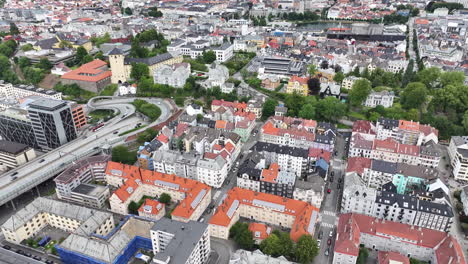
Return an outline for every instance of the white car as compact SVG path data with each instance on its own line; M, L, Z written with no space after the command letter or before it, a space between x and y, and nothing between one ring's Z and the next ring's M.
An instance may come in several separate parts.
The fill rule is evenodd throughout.
M320 249L321 245L321 241L319 238L317 241L317 245Z
M329 237L332 237L333 235L333 230L331 230L329 234Z

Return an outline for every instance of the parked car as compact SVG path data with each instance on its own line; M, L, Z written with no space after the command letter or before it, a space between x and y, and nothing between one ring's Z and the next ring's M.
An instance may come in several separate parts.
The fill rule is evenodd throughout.
M33 256L33 259L40 261L42 260L41 257L37 256Z
M320 248L321 244L321 240L319 238L317 241L318 248Z
M327 190L328 195L329 194L331 193L331 189L329 187Z
M320 231L318 237L320 240L323 236L323 231Z
M10 250L12 248L8 245L4 245L3 248L7 250Z
M17 249L15 252L19 254L23 254L25 252L20 249Z
M327 245L331 245L332 240L331 239L330 237L327 241Z
M41 163L45 161L45 159L42 159L38 162Z
M332 171L330 175L333 176L334 176L334 171Z
M329 237L332 237L333 235L333 230L330 230L329 235Z
M329 256L329 248L327 248L324 254L326 255L324 256Z

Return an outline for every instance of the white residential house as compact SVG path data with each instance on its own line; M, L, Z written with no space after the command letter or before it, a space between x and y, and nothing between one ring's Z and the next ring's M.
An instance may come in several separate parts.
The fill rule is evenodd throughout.
M228 60L233 56L234 47L235 46L229 43L225 43L219 47L212 48L216 55L216 60L219 62L224 62Z
M227 82L221 85L221 92L226 93L230 93L234 91L235 89L235 85L233 83Z
M200 114L203 114L203 107L196 104L189 104L191 105L187 106L186 111L188 115L192 116Z
M465 180L468 180L468 136L453 136L450 141L448 152L452 168L452 173L455 179Z
M362 79L363 78L353 76L349 76L349 77L344 78L341 85L341 88L348 89L346 90L351 90L353 85L355 81Z
M216 62L210 65L208 74L208 78L205 83L206 88L211 88L217 86L221 87L227 80L229 77L229 71L227 67Z
M163 84L171 86L178 88L183 88L187 79L189 78L191 72L189 63L179 63L171 65L163 65L155 70L153 74L154 82L158 84Z
M391 72L397 74L395 73L406 70L407 64L408 66L408 61L406 60L390 60L392 61L388 61L388 64L386 70L387 71Z
M369 94L365 102L364 103L365 106L370 107L375 107L379 105L381 105L386 108L390 108L393 104L394 98L395 97L393 92L391 91L383 91L381 92L373 92Z
M137 90L137 88L136 84L135 84L121 83L123 84L119 84L118 90L119 88L119 94L120 96L135 95Z

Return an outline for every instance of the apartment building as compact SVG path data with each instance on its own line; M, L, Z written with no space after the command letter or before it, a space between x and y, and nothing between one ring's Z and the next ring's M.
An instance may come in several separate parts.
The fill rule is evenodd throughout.
M210 234L212 236L224 239L228 239L230 227L242 217L247 218L253 221L257 221L274 225L283 226L291 229L290 236L296 242L302 235L307 234L313 235L315 231L315 225L318 220L319 214L319 209L305 202L269 194L234 187L233 189L229 190L216 210L209 222Z
M111 196L109 200L112 213L113 212L124 215L128 214L128 206L131 201L139 201L143 196L158 197L163 193L169 194L173 200L179 202L178 206L174 210L171 214L172 219L184 222L198 219L211 202L211 188L207 185L194 180L147 170L141 169L137 167L109 161L106 170L106 182L117 189Z
M186 63L179 63L171 65L163 65L155 70L153 73L153 77L154 83L160 84L167 85L178 88L183 88L186 82L187 78L189 78L191 71L190 64Z
M104 155L99 156L93 156L84 158L77 161L66 169L54 179L56 187L55 190L59 199L76 203L91 207L101 208L104 207L105 203L110 196L109 188L106 186L92 184L97 181L105 182L105 173L108 161L110 161L110 156Z
M219 62L224 62L228 60L233 57L234 53L233 54L234 49L234 45L233 45L229 43L223 43L221 46L212 48L216 55L216 60Z
M308 82L309 78L307 77L292 76L288 82L288 84L286 89L286 93L291 94L296 93L301 95L306 96L309 94L309 90L307 82Z
M237 174L237 185L238 187L255 191L267 193L289 198L293 198L293 193L295 188L296 174L292 172L282 171L277 163L272 163L268 168L258 169L250 167L246 163L242 163Z
M72 103L70 107L71 107L72 115L73 119L76 129L79 129L86 125L87 125L87 121L86 116L83 105Z
M52 99L58 100L62 100L62 93L52 90L48 90L40 88L35 87L31 85L17 85L13 86L13 84L4 82L3 80L0 80L0 97L5 98L10 98L19 99L31 96L37 96Z
M438 130L428 125L423 125L418 122L403 120L395 120L383 118L379 118L376 124L376 129L377 139L384 140L388 138L392 138L402 144L417 145L419 146L433 140L434 143L438 143Z
M452 173L455 179L459 179L463 180L468 181L468 137L452 136L449 146L448 151L449 156L452 169Z
M211 249L210 240L210 229L208 228L208 224L194 221L182 222L166 218L162 218L154 224L151 230L151 240L153 252L154 253L153 262L159 264L179 263L182 264L202 264L207 263L209 258Z
M342 82L341 87L342 88L349 90L351 90L356 80L364 79L362 78L353 76L349 76L345 78L344 78Z
M94 232L95 234L103 236L107 235L115 226L113 217L110 213L84 207L42 197L39 197L18 211L5 222L1 228L4 236L7 241L15 244L19 244L24 240L33 237L39 233L44 227L49 226L68 232L75 232L78 234L85 234L89 235Z
M267 164L277 163L281 169L285 171L294 173L298 177L307 175L311 170L311 162L309 158L309 152L307 149L291 147L287 146L283 146L276 144L267 143L261 142L257 142L251 149L252 151L256 151L264 156Z
M451 205L446 199L436 199L437 191L424 192L424 196L417 192L407 193L402 194L397 192L397 188L391 181L386 183L379 189L368 187L355 172L346 176L343 191L343 197L341 205L341 209L343 213L354 213L363 214L378 218L441 231L448 231L453 221L453 214Z
M364 106L373 108L379 105L383 106L384 108L388 108L392 106L393 105L394 97L395 97L393 92L383 91L381 92L371 92L366 99L364 103Z
M462 248L456 239L448 233L385 220L377 219L373 217L360 214L347 213L340 215L335 243L333 262L335 264L355 263L359 254L360 245L380 251L386 251L395 252L405 256L433 263L453 263L466 264L464 253Z
M309 120L297 118L275 116L269 118L261 128L259 141L299 148L308 148L314 146L315 135L315 131L317 127L317 122L313 120Z
M0 171L10 170L15 168L34 159L36 156L34 149L24 144L4 140L0 140Z
M51 150L75 139L77 135L71 109L68 103L64 101L55 100L43 98L40 98L28 104L27 108L29 117L32 124L35 137L39 147L44 150Z

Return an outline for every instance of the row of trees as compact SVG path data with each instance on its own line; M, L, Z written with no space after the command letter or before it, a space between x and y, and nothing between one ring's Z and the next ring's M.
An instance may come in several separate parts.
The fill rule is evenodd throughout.
M158 119L161 114L161 109L157 106L144 100L139 99L135 99L132 103L136 108L136 110L146 116L152 121L154 121Z
M265 254L275 257L283 256L300 263L311 263L314 258L319 253L319 249L317 245L317 241L313 239L311 235L302 235L295 244L291 239L289 233L283 232L275 229L266 239L262 241L259 247L261 251ZM235 241L241 248L248 250L252 250L255 246L252 232L248 228L248 223L237 222L230 228L229 237Z

